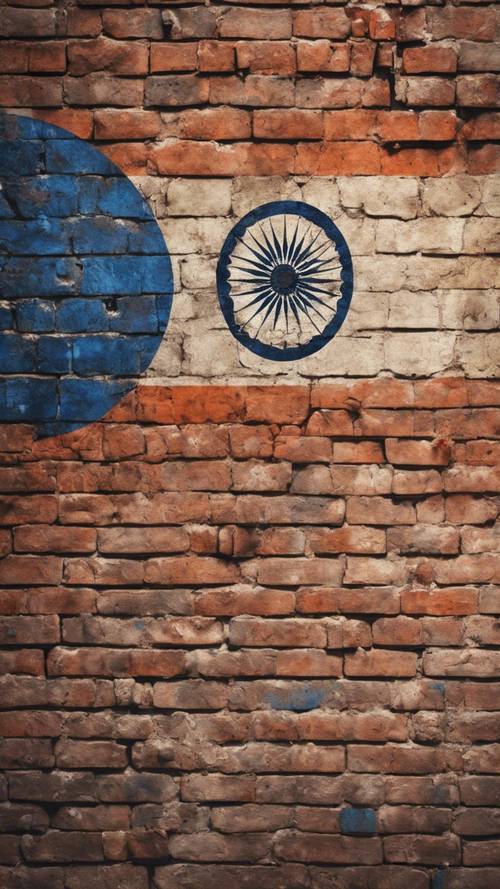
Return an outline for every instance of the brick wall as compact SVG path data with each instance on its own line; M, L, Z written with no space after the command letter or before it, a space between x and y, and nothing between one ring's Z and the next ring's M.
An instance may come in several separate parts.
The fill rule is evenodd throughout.
M500 878L500 612L497 514L499 506L498 235L496 7L480 3L218 3L10 0L0 11L0 104L5 110L59 125L98 147L126 173L146 198L170 248L175 284L171 321L145 380L100 421L64 435L39 438L34 427L17 422L0 425L0 687L3 706L0 755L0 886L13 889L311 889L497 889ZM263 202L287 198L303 200L325 211L343 231L353 255L355 290L350 313L337 337L313 357L281 364L254 356L231 336L218 307L214 270L225 235L244 214Z

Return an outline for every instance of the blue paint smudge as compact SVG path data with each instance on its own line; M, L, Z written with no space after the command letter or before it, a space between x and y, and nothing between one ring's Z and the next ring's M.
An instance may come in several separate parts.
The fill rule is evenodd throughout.
M431 884L432 889L444 889L445 885L446 869L440 869L433 874Z
M327 689L310 685L306 685L296 688L270 691L266 696L266 701L272 709L279 710L289 710L295 712L306 712L320 707L324 700L327 693Z
M341 832L345 834L371 834L376 832L376 812L371 808L361 808L349 807L342 810L340 814L340 824Z

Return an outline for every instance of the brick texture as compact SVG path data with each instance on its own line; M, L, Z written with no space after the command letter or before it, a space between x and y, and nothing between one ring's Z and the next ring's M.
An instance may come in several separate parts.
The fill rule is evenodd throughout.
M229 885L241 878L250 886L325 887L333 874L339 886L432 887L438 876L449 886L494 886L498 875L498 672L500 668L498 541L493 524L499 507L500 481L495 463L499 392L494 382L439 379L383 385L378 380L270 388L140 387L100 423L58 438L33 440L29 426L3 426L0 476L2 528L2 734L0 762L5 774L0 811L3 886L81 886L90 880L142 888Z
M62 0L6 0L0 16L0 108L61 126L95 145L131 177L149 203L170 248L177 292L172 322L144 383L129 394L101 421L62 436L42 438L27 424L0 425L0 886L5 889L410 889L497 889L500 884L500 649L498 295L498 8L494 3L429 0L372 3L260 0ZM236 220L259 204L283 198L308 201L334 218L353 251L356 296L340 335L318 355L283 373L238 348L218 314L214 270L223 241Z
M318 148L344 129L346 111L350 116L347 138L351 146L342 173L441 175L445 172L491 173L496 165L495 145L484 152L482 143L498 138L499 130L482 130L482 120L498 102L498 10L491 4L435 6L432 2L372 5L349 2L339 7L327 3L225 2L157 4L69 0L58 13L50 0L12 0L1 17L0 105L50 118L78 134L109 141L109 151L118 150L123 137L114 126L120 106L131 121L124 138L141 143L141 164L154 168L158 152L171 151L176 174L196 169L200 141L234 145L240 167L244 156L248 174L261 174L261 158L251 137L264 141L267 155L275 157L272 174L336 174L336 152L307 151L310 140ZM176 155L171 140L181 140L188 108L209 109L204 128L192 131ZM216 157L204 151L204 175L221 175ZM137 160L130 148L118 155L126 172L135 172ZM398 129L382 125L385 111L397 109ZM229 126L229 119L245 109L248 126ZM429 109L448 109L448 120L435 117L430 126ZM285 111L296 106L314 111L314 116ZM282 152L282 141L289 143L290 152ZM446 148L446 161L436 163Z

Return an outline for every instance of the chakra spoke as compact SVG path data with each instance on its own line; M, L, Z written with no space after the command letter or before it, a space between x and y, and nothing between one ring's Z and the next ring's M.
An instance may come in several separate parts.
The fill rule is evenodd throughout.
M260 226L260 230L263 235L266 242L268 248L271 254L273 260L277 265L279 262L279 257L271 244L267 235L261 224Z
M265 292L257 296L252 300L243 306L236 308L236 312L241 312L255 304L262 301L266 298L268 294L275 293L268 287Z
M312 247L322 232L318 231L313 239L299 254L294 260L295 265L298 266L305 257L309 255Z
M270 222L271 229L276 252L278 256L279 261L282 262L283 260L283 256L282 245L280 244L275 232L272 222Z
M271 253L259 242L252 232L248 232L249 236L260 249L261 253L259 254L255 251L256 255L260 255L263 258L269 261L274 262L273 257ZM245 242L239 239L241 243L242 243L249 249L253 249Z
M291 262L296 243L297 238L298 234L300 221L300 217L298 217L295 229L286 258L286 262Z
M298 307L306 316L318 333L321 333L321 329L317 325L314 320L310 315L308 309L306 305L302 303L302 299L297 295L293 298L296 302Z
M255 336L257 339L264 324L267 320L273 309L276 303L280 298L277 293L274 298L271 302L267 309L266 314L259 327Z
M332 308L329 304L314 294L307 292L300 284L296 291L302 296L312 300L316 301L326 308L326 309L331 310Z
M259 271L239 266L235 264L234 267L240 271L244 272L244 273L253 275L255 278L268 279L269 275L268 271Z
M310 300L305 294L297 294L304 304L304 305L309 307L313 311L322 318L323 321L325 321L325 317L323 315L319 310Z
M269 267L264 262L255 260L247 257L242 256L239 254L234 254L234 259L237 259L239 261L243 261L248 263L258 268L267 273Z
M279 297L272 291L269 296L263 301L262 305L258 307L258 308L251 316L243 325L243 329L258 315L266 309L270 302L274 304L275 299Z

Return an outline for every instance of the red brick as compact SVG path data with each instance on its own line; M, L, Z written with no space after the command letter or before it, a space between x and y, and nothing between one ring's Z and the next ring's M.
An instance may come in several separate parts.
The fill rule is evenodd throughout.
M297 595L297 611L304 613L333 613L338 612L343 613L397 613L399 609L399 595L397 591L389 587L385 588L349 589L312 588L300 590Z
M500 114L497 112L486 112L474 117L465 124L461 132L466 139L471 141L478 140L500 139Z
M198 645L222 643L224 639L222 625L217 621L208 617L188 617L144 618L137 626L137 621L102 617L85 616L81 618L65 618L63 625L63 638L66 643L81 644L88 642L117 646L141 646L149 644L170 645L180 644L189 645Z
M129 584L136 585L142 583L144 574L144 566L141 562L137 562L130 559L104 559L97 557L82 558L66 558L64 564L64 582L71 584L78 584L82 585L95 584L118 586Z
M192 861L237 861L246 860L252 863L264 857L269 851L271 846L272 834L258 833L232 836L221 834L204 832L188 836L178 835L171 840L169 847L174 856Z
M201 679L185 679L181 682L155 683L153 691L153 703L155 707L188 710L217 710L223 708L227 705L228 697L227 687L223 683L212 682Z
M111 105L127 107L142 106L144 95L144 85L142 79L123 78L110 75L105 72L94 72L79 77L71 76L65 77L64 90L65 101L68 105L87 106L102 106ZM59 99L56 103L45 102L42 104L61 104ZM43 83L48 83L46 78Z
M45 108L39 112L34 109L33 114L34 119L41 119L49 123L63 128L68 130L75 135L83 139L88 139L92 136L93 128L93 120L91 112L83 109L64 109L50 110Z
M278 462L271 464L255 460L249 460L241 463L234 463L232 467L232 474L233 480L232 489L236 491L247 491L256 493L260 491L286 491L292 479L292 469L289 462Z
M454 831L460 835L475 835L498 834L498 823L500 816L498 809L478 808L460 811L454 820L453 827Z
M403 67L405 72L411 74L415 74L431 72L442 73L454 73L457 68L457 53L455 49L446 45L432 44L424 47L414 47L405 49L403 53Z
M326 141L359 140L371 139L375 137L376 130L377 112L369 110L357 109L328 111L324 113L325 137Z
M195 38L211 38L216 36L217 27L216 12L214 9L206 9L198 6L192 9L177 9L173 11L165 11L162 16L165 32L165 36L174 40L185 40Z
M498 508L494 500L469 494L454 494L446 496L446 515L447 521L456 524L482 524L496 518L498 513Z
M350 745L348 749L348 763L351 770L357 772L372 772L387 771L393 774L402 775L431 774L442 770L445 761L442 751L420 746L405 747L400 745L387 744L384 746Z
M275 75L294 75L296 70L296 63L295 50L291 44L283 42L252 41L236 43L236 50L237 68L254 74Z
M150 69L151 73L183 71L196 71L198 66L198 43L162 43L160 44L153 44L150 49Z
M446 466L450 463L451 457L450 443L443 439L439 439L432 442L391 439L386 440L387 461L397 466L411 465L434 466Z
M15 9L9 8L3 13L2 20L2 35L8 37L40 37L55 36L57 28L56 11L51 9L44 10L28 9Z
M2 57L0 63L2 73L27 73L29 62L29 44L18 42L4 42L2 50Z
M494 528L477 528L471 527L462 530L462 548L463 552L470 553L493 552L498 551L499 547L499 540L498 531Z
M456 147L443 149L431 148L422 148L400 149L395 152L381 153L381 171L383 175L424 176L438 176L453 172L461 172L463 168L463 158Z
M126 748L113 741L81 741L64 739L56 743L55 752L57 767L64 769L104 768L109 769L126 767L128 759Z
M479 147L469 146L468 155L468 163L467 170L472 175L478 175L489 174L497 172L500 162L500 151L498 145L494 144L487 144Z
M71 8L67 10L67 32L68 36L77 37L94 37L100 35L102 28L102 19L100 11L92 9Z
M72 527L72 529L55 526L33 525L35 526L26 525L14 529L14 547L17 552L46 553L83 552L93 552L96 548L96 533L93 529Z
M427 31L426 9L415 9L403 10L401 15L396 19L396 35L398 42L411 42L425 39ZM437 39L439 35L433 33L433 37Z
M64 44L60 42L47 41L49 42L29 46L29 60L28 65L30 72L53 73L53 72L64 73L66 69L66 50Z
M395 27L394 18L391 14L391 12L384 9L380 9L371 11L369 18L369 29L370 37L375 40L389 40L395 38Z
M373 72L376 49L376 44L368 40L352 42L351 51L351 59L350 70L353 75L369 77Z
M239 572L236 566L214 558L204 557L174 557L152 559L147 562L145 568L145 580L149 583L171 584L231 583L239 580Z
M500 492L500 469L497 467L489 467L462 465L457 464L446 471L443 476L445 490L454 493L460 492L495 493Z
M449 830L451 825L452 814L449 809L430 806L415 807L405 806L382 806L378 812L381 831L388 834L396 833L443 833Z
M399 470L395 471L393 481L393 493L399 495L438 493L442 490L443 486L441 475L435 470Z
M181 552L189 549L189 534L185 529L177 528L131 528L113 528L100 530L98 539L99 543L98 548L101 553L148 553L171 552ZM74 525L71 529L67 529L68 533L73 531Z
M114 74L129 75L144 75L148 73L148 51L146 46L142 44L121 43L101 37L94 40L70 44L68 48L68 71L74 75L86 75L96 71L109 71Z
M55 862L93 862L103 860L103 854L101 838L98 833L63 832L51 830L41 837L24 836L22 843L23 855L30 862L40 863Z
M135 650L117 650L109 648L91 649L75 649L55 648L49 653L47 668L49 675L89 676L175 676L184 672L184 657L183 652L154 650L143 651Z
M151 157L151 163L158 173L169 175L284 175L293 170L294 153L293 146L276 144L268 145L238 143L233 146L218 145L214 143L202 145L196 142L179 140L155 149Z
M249 802L255 800L255 776L231 776L214 774L206 776L192 775L183 776L181 783L181 796L182 800L199 801Z
M494 10L467 8L461 9L453 7L442 9L434 9L429 11L429 26L434 40L451 37L488 41L495 39L496 20Z
M435 77L417 77L409 76L401 84L406 104L418 106L440 106L453 105L455 98L455 82L443 78Z
M402 610L411 614L435 614L439 615L448 614L454 615L473 614L478 608L478 591L472 588L459 587L450 589L414 590L403 591L401 595Z
M231 620L229 635L231 644L240 647L262 646L267 647L295 647L326 648L326 630L315 621L298 619L290 620L261 620L242 617Z
M409 835L402 837L388 837L384 839L384 854L387 861L394 862L399 862L415 864L446 865L461 863L461 850L459 838L452 835L441 837Z
M247 10L236 7L225 10L219 26L219 35L224 38L244 38L270 40L278 40L290 37L292 33L292 21L291 12L285 9L271 10L260 9L257 16L254 9Z
M410 677L416 674L416 654L409 652L399 652L379 650L367 651L360 650L354 654L348 654L345 658L345 675L350 676L393 676Z
M157 75L149 77L145 83L145 96L144 103L146 107L156 106L168 108L175 108L181 106L190 106L203 105L208 101L209 87L208 81L193 74L181 74L179 75Z
M330 441L325 437L314 437L310 436L305 438L300 437L300 432L299 435L293 434L282 434L276 438L274 449L274 454L276 458L289 460L293 463L307 463L322 462L329 463L332 456L332 446Z
M387 548L389 552L393 551L402 554L457 554L460 546L460 538L457 529L446 527L437 527L433 524L428 525L417 525L410 528L396 528L388 530L387 541Z
M352 442L333 442L333 462L346 464L353 463L384 463L385 460L381 444L369 441L363 442L350 441Z
M464 843L463 861L464 865L471 866L500 865L500 842L497 840L484 840L479 842L471 841Z
M54 764L54 756L52 750L52 742L48 740L14 738L0 739L0 767L3 769L16 769L51 768Z
M350 863L377 864L382 862L382 852L380 838L361 838L309 833L299 833L298 831L284 830L279 833L275 848L278 857L285 860L322 863L327 864L346 864Z
M346 518L348 523L354 525L370 523L376 525L413 525L416 521L415 508L411 503L393 502L382 497L348 497L347 502Z
M318 111L295 109L297 110L275 110L255 111L253 117L253 131L256 138L275 140L304 139L321 139L323 135L323 120L322 113Z
M334 382L323 384L316 384L311 390L311 403L313 407L350 409L359 414L359 408L394 408L398 407L407 408L413 406L414 396L414 387L412 383L402 380L385 378L382 386L381 380L373 379Z
M306 428L306 435L323 436L342 437L353 434L353 426L352 419L348 412L344 410L323 410L319 411L314 411L309 418Z
M128 15L124 16L122 10L103 10L103 30L112 37L118 39L124 39L132 37L138 38L163 39L164 35L160 10L154 9L139 9L135 10L126 10Z
M496 653L488 652L488 657L485 657L485 652L477 649L466 649L464 650L451 650L431 651L424 654L423 662L425 674L429 676L448 676L478 678L495 678L496 662Z
M462 106L479 107L497 107L499 98L500 78L493 74L479 74L475 75L466 75L457 77L457 103Z
M41 556L7 555L0 563L0 583L5 584L30 584L35 583L52 584L60 582L62 570L62 559L52 556Z
M44 675L45 670L44 659L44 654L42 650L28 649L19 649L17 650L0 652L0 669L3 674L26 674L34 676L39 676Z
M339 677L342 673L342 658L335 655L330 655L323 651L311 649L278 651L276 663L276 675L281 676L326 677Z
M327 40L319 40L311 41L299 40L296 47L297 57L297 71L302 72L332 72L345 73L349 71L350 63L350 47L346 44L334 44Z
M249 112L241 109L227 107L225 108L210 108L198 110L185 110L176 115L172 122L164 123L166 134L189 140L217 140L222 142L226 140L241 140L248 139L251 134L251 117Z
M339 553L386 553L386 543L385 532L380 529L359 526L351 527L345 526L339 529L315 529L308 533L307 537L310 547L316 554Z
M199 45L198 54L198 62L199 70L205 72L222 72L233 71L235 67L235 46L231 43L223 43L216 41L201 41Z
M303 37L324 38L344 38L349 35L351 27L349 19L344 10L332 9L324 6L310 10L303 10L294 12L293 27L293 32L295 36Z

